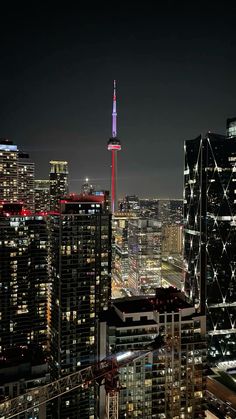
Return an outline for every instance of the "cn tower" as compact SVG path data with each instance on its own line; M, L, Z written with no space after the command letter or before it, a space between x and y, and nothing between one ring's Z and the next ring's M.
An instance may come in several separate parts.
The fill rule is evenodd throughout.
M121 150L121 145L119 140L117 137L117 123L116 100L116 82L114 79L113 88L113 99L112 122L112 137L109 139L107 148L112 153L111 176L111 208L113 214L117 209L117 152Z

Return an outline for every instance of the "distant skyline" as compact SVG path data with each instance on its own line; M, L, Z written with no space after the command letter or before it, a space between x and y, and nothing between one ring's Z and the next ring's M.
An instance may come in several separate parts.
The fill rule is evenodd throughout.
M136 194L141 197L181 198L183 193L183 152L184 140L194 138L209 131L225 134L227 117L236 116L236 52L236 36L235 32L236 6L230 2L225 5L220 2L197 3L168 1L163 6L154 1L138 2L129 1L125 4L109 4L102 2L98 5L88 2L84 8L71 9L53 8L42 4L27 6L23 4L2 10L0 30L0 89L1 93L0 110L0 137L9 138L29 154L36 165L36 178L48 178L50 159L64 159L69 161L70 189L79 193L81 184L86 177L102 188L110 188L110 154L107 150L107 142L111 134L112 90L113 79L117 79L118 136L123 147L118 157L119 195Z

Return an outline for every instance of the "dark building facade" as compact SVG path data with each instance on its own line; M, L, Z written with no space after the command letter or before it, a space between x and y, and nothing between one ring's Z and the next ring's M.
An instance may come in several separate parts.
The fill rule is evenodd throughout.
M206 310L207 320L207 330L209 343L208 348L208 354L210 362L224 361L236 358L236 329L235 325L236 311L236 281L235 277L236 265L236 139L209 133L204 137L200 137L185 142L185 167L184 176L185 180L184 201L184 254L186 267L185 290L189 298L203 314Z
M50 160L50 210L55 211L59 210L59 199L68 194L68 162L66 161L56 161L52 160L51 162Z
M20 347L8 349L0 360L0 401L2 402L4 398L13 399L22 394L36 387L39 387L48 384L50 381L49 368L45 352L38 346L30 345L27 347ZM45 419L47 417L47 406L45 403L33 408L33 412L28 411L15 416L18 418L23 419ZM0 403L1 418L9 417L3 409L3 407Z
M71 195L60 202L60 214L51 216L51 260L52 290L51 349L52 361L51 365L53 378L63 377L97 361L98 357L98 342L97 321L99 313L104 310L108 309L111 296L111 216L108 210L108 205L105 196L85 195L83 194L79 196ZM81 418L85 419L96 418L97 404L96 387L92 385L85 389L80 388L76 391L62 397L55 404L55 417L66 418Z
M35 180L35 211L36 213L41 212L48 212L50 209L50 181L48 180L42 179L39 179Z

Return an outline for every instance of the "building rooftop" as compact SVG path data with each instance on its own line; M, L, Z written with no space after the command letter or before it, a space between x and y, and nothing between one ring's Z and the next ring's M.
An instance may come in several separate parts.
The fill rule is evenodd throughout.
M183 293L179 289L172 287L167 288L160 288L156 289L156 296L143 296L118 299L113 301L113 307L109 310L102 313L100 317L100 322L107 322L110 326L121 327L126 327L135 323L135 326L142 325L151 325L156 324L156 322L152 315L148 315L147 313L157 312L161 314L174 312L178 313L181 309L193 309L193 312L186 312L186 316L185 319L192 318L195 314L193 306L186 301ZM123 321L121 316L119 316L119 311L124 317ZM132 314L136 315L133 321ZM126 316L130 314L130 317Z
M105 199L105 195L106 194L102 193L98 195L92 194L83 194L85 193L78 194L74 193L70 193L70 194L64 197L59 201L64 204L67 203L87 202L103 203Z
M27 216L32 215L32 212L29 210L23 207L23 203L19 201L13 203L5 201L0 201L0 215L3 216L7 217L14 216Z
M10 145L14 145L13 141L8 139L2 138L0 138L0 144Z
M236 117L231 117L233 118L227 118L227 123L226 121L227 125L227 127L230 123L235 122L236 122Z
M156 296L138 297L132 297L128 299L126 298L115 300L113 304L119 310L124 313L138 313L156 311L160 313L176 311L186 308L191 308L192 306L186 301L183 293L178 289L173 287L167 288L157 288L156 292Z
M109 310L101 312L100 317L100 322L107 322L109 326L113 326L117 328L122 327L127 327L131 326L132 327L134 322L132 320L130 321L126 319L126 321L122 321L122 320L119 316L115 310L114 306L109 309ZM135 321L135 326L139 326L146 325L144 326L151 325L156 325L156 321L152 319L147 319L141 318L137 321Z

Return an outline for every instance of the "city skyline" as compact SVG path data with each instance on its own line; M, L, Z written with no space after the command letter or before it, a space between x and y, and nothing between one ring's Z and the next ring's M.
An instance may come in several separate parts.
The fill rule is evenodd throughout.
M4 12L5 18L0 30L1 40L1 59L2 101L0 106L1 136L8 138L29 153L36 166L36 178L45 178L48 171L48 163L50 159L67 160L70 165L70 189L76 192L86 177L103 188L108 188L110 184L110 153L106 152L105 147L111 131L111 91L113 79L117 79L119 87L118 98L118 136L122 142L123 152L119 157L119 196L135 193L143 197L153 196L175 198L182 197L183 178L182 173L184 140L212 131L224 134L226 118L235 116L235 86L234 79L235 57L234 50L235 36L234 25L235 9L230 5L226 8L215 1L214 8L209 5L192 7L171 2L155 11L153 2L148 2L145 6L138 2L134 8L131 2L126 6L116 4L116 9L103 5L90 11L85 7L78 12L47 9L40 5L36 13L30 8Z
M7 419L18 416L22 419L159 419L236 418L236 108L235 103L236 33L235 29L236 3L204 2L138 0L125 2L79 2L75 5L43 3L5 5L1 8L0 43L0 292L0 419Z

